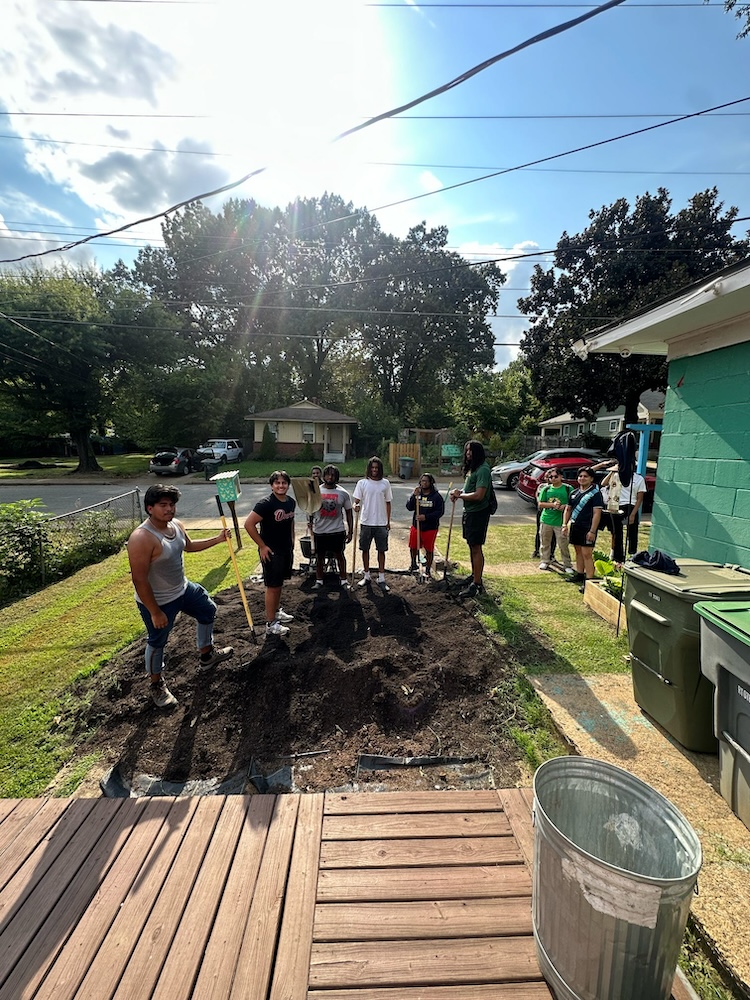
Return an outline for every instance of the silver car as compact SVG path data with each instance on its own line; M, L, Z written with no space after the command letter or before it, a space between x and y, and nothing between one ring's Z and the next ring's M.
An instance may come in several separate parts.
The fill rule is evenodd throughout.
M520 474L529 463L544 458L555 456L564 457L584 455L601 458L599 451L582 448L558 448L539 450L524 458L516 460L510 460L497 465L491 469L492 484L495 489L502 489L515 490L518 483Z

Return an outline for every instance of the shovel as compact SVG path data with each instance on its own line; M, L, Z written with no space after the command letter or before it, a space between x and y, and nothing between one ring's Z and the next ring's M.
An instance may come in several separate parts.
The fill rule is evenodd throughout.
M352 565L351 586L352 590L354 589L356 562L356 558L358 539L359 507L356 507L354 513L353 546Z
M417 560L418 566L417 579L418 583L423 584L424 582L424 575L421 548L421 527L419 518L420 516L420 503L419 494L416 497L416 523L417 545Z
M228 536L226 540L238 585L239 590L245 611L253 642L257 645L257 639L252 618L243 584L231 540ZM226 532L227 524L224 514L221 499L217 493L216 500L223 527Z
M444 572L443 581L446 582L449 564L449 557L451 538L455 513L456 501L451 501L452 505L448 536L446 546L446 550L444 558ZM449 495L453 484L451 483L448 490Z

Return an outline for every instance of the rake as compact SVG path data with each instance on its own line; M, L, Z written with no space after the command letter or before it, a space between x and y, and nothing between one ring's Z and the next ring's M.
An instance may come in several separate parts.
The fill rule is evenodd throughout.
M257 645L257 636L255 630L244 587L232 544L231 540L228 536L226 540L235 574L239 590L253 642ZM227 524L222 505L221 497L217 493L216 498L219 513L224 530L227 531Z

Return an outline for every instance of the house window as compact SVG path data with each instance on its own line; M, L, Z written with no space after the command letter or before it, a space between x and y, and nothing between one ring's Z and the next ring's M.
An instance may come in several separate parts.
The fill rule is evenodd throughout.
M566 438L570 437L570 425L564 425L562 429L562 436Z
M610 432L616 432L618 429L619 421L617 420L610 420L609 424L609 428Z
M278 439L278 422L269 422L268 425L269 430L274 439Z
M581 423L578 426L577 431L577 435L580 436L584 434L585 430L585 424Z
M597 428L597 425L595 421L594 421L589 424L589 430L591 433L595 433Z
M310 422L303 422L302 427L302 441L305 443L314 443L314 423Z

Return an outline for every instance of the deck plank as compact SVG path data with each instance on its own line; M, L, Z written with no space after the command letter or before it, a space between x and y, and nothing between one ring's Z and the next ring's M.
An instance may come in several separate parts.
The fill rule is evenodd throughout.
M235 856L205 952L193 994L198 1000L222 1000L229 996L240 953L275 803L274 795L255 795L250 798Z
M531 913L528 896L504 898L443 900L427 900L415 902L360 902L354 907L350 904L319 904L316 908L312 937L319 942L406 939L452 938L532 934Z
M453 865L511 864L523 861L523 855L513 837L477 837L473 838L437 838L429 840L412 839L355 841L324 841L321 846L321 869L335 868L448 866Z
M18 806L3 824L1 829L5 830L8 838L2 854L0 870L0 890L4 890L0 910L0 919L4 919L4 913L12 896L5 888L32 855L37 851L37 857L32 866L35 878L28 884L32 887L42 877L66 843L66 838L73 835L78 826L84 821L89 810L76 810L61 823L53 839L52 830L68 810L69 802L61 799L43 800L31 800Z
M534 832L531 821L531 811L522 789L505 789L497 792L510 826L524 858L530 869L533 869L534 847Z
M444 867L409 869L320 869L318 881L318 901L354 903L360 900L377 901L464 899L469 891L473 898L531 895L531 881L528 869L520 858L518 863L505 866Z
M328 816L324 818L322 835L324 840L365 840L411 838L502 836L511 836L511 827L507 817L495 808L494 812L452 813L403 813L393 814Z
M224 803L222 797L207 796L199 799L186 835L181 844L152 910L148 917L114 994L117 1000L134 1000L151 995L168 956L181 919L204 860ZM182 801L178 799L172 810Z
M324 801L323 795L308 795L301 798L295 836L294 847L286 894L286 902L278 945L276 963L269 1000L306 1000L313 930Z
M66 856L67 864L60 866L60 874L55 893L43 893L45 902L54 904L44 914L38 898L42 893L36 893L21 913L29 911L29 929L32 920L36 921L24 952L18 959L0 991L0 997L15 998L32 995L99 891L102 883L128 837L137 816L138 803L133 800L121 800L118 809L114 811L95 810L75 839L80 845L80 850L70 851ZM18 935L19 943L24 940L24 935Z
M76 996L76 1000L109 1000L113 995L134 950L150 913L168 876L180 847L193 819L198 803L198 799L162 800L167 806L167 814L150 849L145 853L139 871L85 976Z
M325 816L340 815L365 814L369 815L402 813L435 812L443 813L452 812L470 813L476 811L485 812L497 809L497 800L495 791L472 791L426 792L325 793Z
M200 965L228 877L246 815L248 803L245 798L230 796L225 800L213 834L154 991L150 1000L170 1000L174 997L190 996ZM200 820L200 813L195 819Z
M401 987L423 985L457 985L464 982L491 983L541 980L533 940L527 936L449 940L369 942L314 943L311 956L310 989L324 989L378 986Z
M462 984L458 986L434 986L358 989L310 990L307 995L307 1000L555 1000L545 982L521 982L510 984Z
M275 947L292 851L297 814L300 796L279 796L276 801L237 966L229 997L233 1000L265 1000L273 967Z
M160 799L141 799L134 804L134 817L126 840L90 903L70 934L63 950L34 996L36 1000L62 1000L74 996L119 910L139 871L144 854L148 853L167 815L169 805ZM127 813L120 813L121 822L128 822Z

